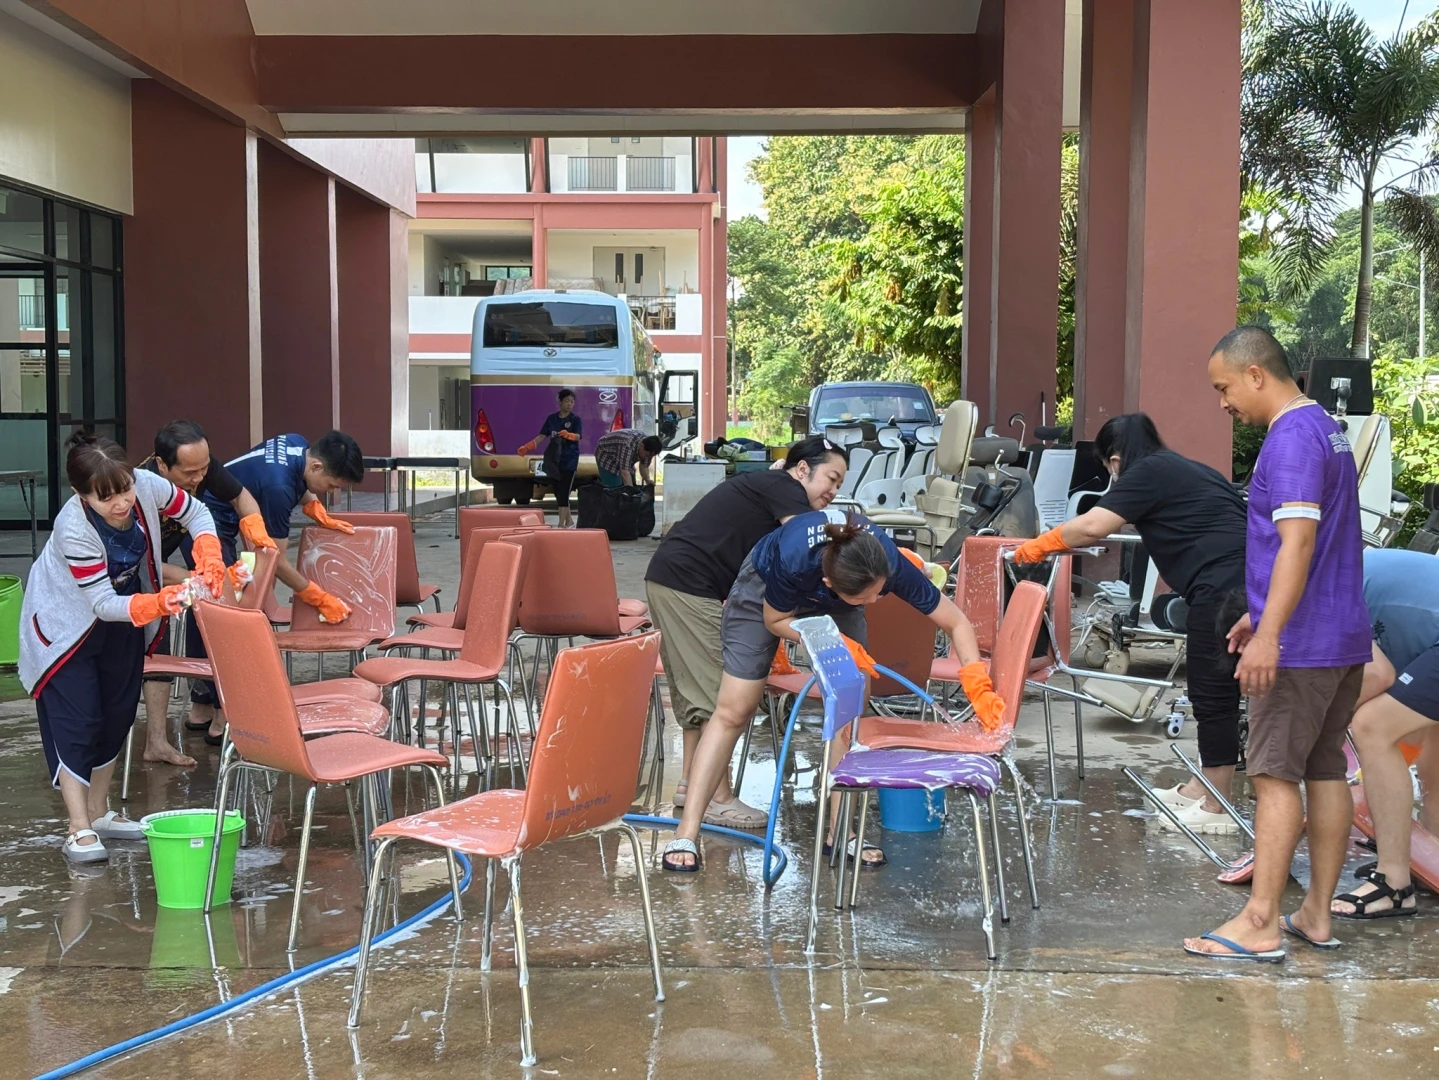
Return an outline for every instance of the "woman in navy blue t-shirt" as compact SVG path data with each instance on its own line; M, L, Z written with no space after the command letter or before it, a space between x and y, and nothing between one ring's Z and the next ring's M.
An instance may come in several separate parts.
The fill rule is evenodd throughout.
M579 444L582 433L581 419L573 412L576 398L573 390L566 388L558 392L559 410L546 418L536 439L519 448L518 454L525 455L534 450L540 438L550 438L544 456L545 475L550 481L558 506L558 524L560 528L571 528L569 499L579 460Z

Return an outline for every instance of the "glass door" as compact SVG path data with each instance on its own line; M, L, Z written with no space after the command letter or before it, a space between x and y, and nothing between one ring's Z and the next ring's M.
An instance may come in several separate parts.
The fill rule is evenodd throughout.
M51 359L54 318L47 266L0 256L0 462L5 470L34 470L40 473L35 485L36 515L42 522L50 518L52 418L55 413L56 378ZM0 521L29 523L30 509L26 504L28 486L0 484Z

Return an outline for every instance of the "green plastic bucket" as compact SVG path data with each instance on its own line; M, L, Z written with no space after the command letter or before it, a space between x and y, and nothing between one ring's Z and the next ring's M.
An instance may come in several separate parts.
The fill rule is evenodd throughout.
M13 666L18 664L19 652L19 627L23 597L21 578L3 573L0 577L0 666Z
M215 823L215 811L186 809L162 812L146 816L140 820L149 845L158 903L162 908L203 909ZM214 894L215 904L228 904L241 833L245 823L238 810L230 810L225 816Z

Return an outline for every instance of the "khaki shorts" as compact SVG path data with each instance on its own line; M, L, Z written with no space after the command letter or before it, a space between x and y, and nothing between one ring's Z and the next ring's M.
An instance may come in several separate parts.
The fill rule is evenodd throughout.
M1346 780L1345 736L1362 686L1364 665L1324 668L1279 668L1274 685L1267 695L1252 699L1246 772L1251 776L1262 775L1292 782Z
M697 729L712 716L717 702L722 672L722 650L721 627L723 605L715 599L688 594L651 582L645 583L651 621L661 633L660 651L676 719L681 726Z

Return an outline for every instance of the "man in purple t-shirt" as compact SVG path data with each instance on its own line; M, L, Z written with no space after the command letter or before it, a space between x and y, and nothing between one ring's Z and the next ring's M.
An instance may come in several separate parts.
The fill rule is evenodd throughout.
M1363 569L1356 466L1343 427L1298 389L1282 347L1265 329L1243 326L1222 338L1209 359L1208 373L1226 411L1244 423L1269 429L1251 480L1247 530L1246 583L1248 614L1229 631L1230 649L1241 653L1235 677L1252 700L1247 770L1256 790L1255 857L1251 898L1241 913L1212 933L1185 942L1186 951L1212 959L1281 961L1285 932L1321 949L1338 947L1330 932L1330 897L1342 871L1353 810L1346 775L1344 739L1371 655L1369 617L1363 598ZM1280 918L1279 905L1306 815L1299 782L1306 788L1312 882L1300 910Z

